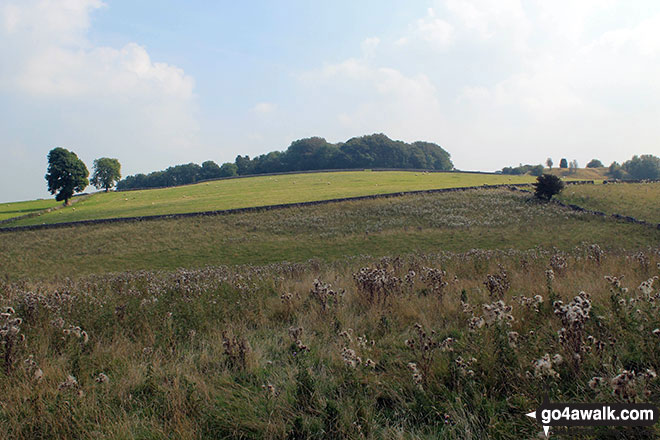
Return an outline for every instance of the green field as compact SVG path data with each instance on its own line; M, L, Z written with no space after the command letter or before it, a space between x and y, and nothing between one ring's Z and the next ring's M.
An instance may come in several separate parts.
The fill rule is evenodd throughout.
M30 225L106 218L140 216L217 210L320 200L404 191L514 183L529 183L535 179L530 176L509 176L463 173L371 172L367 171L318 173L254 177L215 181L179 187L123 192L98 193L67 208L10 223L4 226Z
M38 199L40 200L5 203L0 204L0 221L12 218L34 213L61 205L61 202L58 202L53 199Z
M578 185L566 187L559 198L563 202L574 204L589 209L604 212L608 214L619 214L633 217L653 223L660 223L660 183L619 183L621 184L591 185Z
M645 247L660 240L660 231L579 213L551 204L538 203L530 194L498 189L476 189L459 192L402 196L393 198L342 202L323 205L230 215L98 225L74 226L52 230L8 232L1 235L0 254L6 256L2 270L5 276L42 278L139 269L174 269L180 267L202 267L210 265L264 264L285 261L298 262L310 259L337 260L351 256L367 254L377 256L416 252L465 251L472 249L528 249L539 246L569 249L584 242L597 243L606 248L634 248Z

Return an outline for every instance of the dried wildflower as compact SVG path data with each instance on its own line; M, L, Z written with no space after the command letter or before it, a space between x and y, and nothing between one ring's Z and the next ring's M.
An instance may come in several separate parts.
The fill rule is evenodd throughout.
M407 366L412 373L412 377L413 381L417 386L418 388L423 389L422 385L424 380L424 378L422 374L419 370L417 364L413 362L409 362Z
M222 342L224 350L224 353L227 357L230 368L235 369L245 370L247 366L247 358L251 350L249 343L245 338L234 336L230 336L227 331L223 331L222 336Z
M590 389L595 390L599 388L604 383L604 379L601 377L593 377L588 383L589 388L592 388Z
M344 295L344 291L339 292L331 289L331 285L322 282L315 278L313 285L314 284L312 289L310 289L310 296L321 304L323 311L327 310L330 305L338 302L339 298Z
M496 301L491 304L485 304L482 306L484 313L483 319L485 320L485 324L491 326L489 325L497 324L502 321L503 321L510 325L510 324L514 319L512 315L512 307L501 300Z
M559 341L572 355L574 363L574 367L577 368L581 360L581 353L586 351L585 340L585 324L589 317L591 306L590 296L584 292L580 292L571 303L564 305L562 301L557 301L553 304L554 308L554 312L561 320L564 327L558 331Z
M427 267L423 267L422 270L421 280L428 286L433 293L441 297L442 297L444 288L449 285L445 279L446 275L446 271L439 269L431 268Z
M518 339L519 341L519 336L518 332L512 331L511 331L507 333L507 335L508 343L510 347L515 348L517 347Z
M99 383L108 383L109 381L109 377L105 374L101 372L95 379L96 382Z
M633 400L637 393L636 388L636 383L635 372L627 370L623 370L620 374L611 379L610 383L613 389L612 394L621 398L625 400Z
M455 362L458 368L459 373L463 376L470 377L474 377L474 372L472 369L472 364L476 363L476 358L473 357L468 359L464 359L460 356L455 359Z
M278 394L277 393L275 386L270 383L269 383L262 385L262 389L264 389L269 397L274 397Z
M648 298L653 292L653 285L656 280L658 280L658 276L655 276L643 282L638 286L638 290L644 295Z
M609 275L605 275L604 278L613 288L620 289L621 287L621 283L624 277L624 275L617 277Z
M25 340L25 336L21 332L22 319L15 316L15 312L12 307L8 307L5 312L0 317L0 345L3 355L5 366L5 373L8 374L12 371L16 359L18 347Z
M552 268L548 268L545 272L546 277L546 281L548 288L551 288L553 281L554 283L555 278L555 274Z
M508 273L500 265L500 270L498 274L487 274L487 278L484 284L487 288L491 297L502 298L505 293L510 289L510 282L508 277Z
M551 360L550 356L547 352L543 357L533 362L534 374L537 378L548 377L559 378L559 373L553 369L553 360Z
M372 360L369 358L367 358L365 362L365 367L371 368L375 368L376 367L376 363Z
M556 254L551 257L550 261L550 265L553 271L557 273L562 274L568 267L568 263L565 257L559 254Z
M369 304L384 303L391 294L400 294L403 281L399 277L395 276L393 268L387 267L379 267L373 268L365 267L353 274L353 278L357 286L358 292L367 300Z
M59 384L58 389L61 390L65 391L71 389L75 389L79 387L78 381L77 380L74 376L70 375L68 375L65 381Z
M353 368L355 368L362 363L361 357L357 356L355 351L347 347L343 347L341 353L341 357L345 364Z

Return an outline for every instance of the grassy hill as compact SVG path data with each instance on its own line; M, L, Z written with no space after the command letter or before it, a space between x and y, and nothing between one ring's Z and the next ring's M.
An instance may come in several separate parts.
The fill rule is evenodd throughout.
M38 199L40 200L5 203L0 204L0 221L22 216L28 214L40 212L49 209L50 209L62 204L52 199Z
M493 189L475 189L461 192L404 196L388 199L365 200L251 213L103 225L73 226L55 230L21 231L1 234L0 253L6 257L2 270L6 276L43 278L105 272L144 269L174 269L180 267L203 267L207 265L265 264L285 261L298 262L310 259L338 260L357 255L367 254L376 256L422 252L449 251L462 252L472 249L528 249L539 246L569 249L584 242L597 243L606 248L628 248L645 247L660 240L660 231L578 213L555 205L538 203L529 194Z
M605 175L608 171L608 167L603 167L601 168L579 168L574 171L567 169L555 168L543 170L545 173L552 174L565 179L592 180L604 180L609 178Z
M616 184L596 185L583 185L567 187L561 194L560 199L565 202L578 205L593 210L601 211L610 214L620 214L630 216L653 223L660 223L660 183L620 183Z
M396 439L441 438L461 440L539 438L540 425L524 415L538 407L544 395L554 402L660 402L660 353L655 329L660 327L657 298L660 230L582 213L533 199L529 192L481 188L457 192L411 195L218 216L93 225L0 233L0 301L3 324L19 330L5 333L0 360L0 387L5 395L0 408L0 427L7 438L115 439L296 438ZM221 191L202 185L139 193L99 194L68 209L69 214L95 214L77 207L93 200L105 215L128 212L114 205L131 200L137 213L162 199L170 201L159 209L177 209L179 202L194 210L223 203L263 203L272 199L299 200L336 190L375 191L395 174L351 173L353 181L336 175L309 175L306 188L280 177L216 182ZM618 211L622 204L614 194L621 189L630 200L653 200L656 186L620 185L567 187L564 197L594 193L586 202L600 195L606 211ZM626 428L597 427L593 438L659 438L659 426ZM566 306L582 308L580 325L568 325ZM430 175L401 175L416 190ZM633 369L635 382L619 389L617 383ZM639 214L657 216L657 203ZM230 193L224 183L232 183L245 192ZM393 183L385 192L402 190Z
M65 222L95 219L195 212L310 201L404 191L500 184L507 183L527 183L535 180L530 176L510 176L464 173L378 172L357 171L264 176L214 181L178 187L122 192L98 193L70 207L9 223L4 226L10 226Z

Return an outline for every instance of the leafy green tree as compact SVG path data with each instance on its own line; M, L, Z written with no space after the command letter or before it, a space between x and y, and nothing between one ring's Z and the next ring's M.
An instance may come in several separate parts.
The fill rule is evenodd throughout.
M555 195L560 193L563 189L565 185L563 181L558 177L553 175L547 174L543 174L537 177L537 180L534 184L535 190L535 196L539 199L548 201Z
M83 191L89 183L88 179L89 171L83 162L79 159L75 153L60 147L56 147L49 152L48 157L48 168L45 177L48 184L48 189L51 194L56 194L56 201L64 201L64 206L68 205L70 199L74 193Z
M226 162L228 163L223 163L221 167L220 168L220 172L219 177L230 177L238 175L237 168L237 167L234 163Z
M221 177L220 172L220 166L213 161L209 160L204 162L203 161L201 168L200 179L204 180L207 179L213 179Z
M592 159L591 161L587 163L586 167L589 168L600 168L604 167L603 163L600 160L596 159Z
M560 161L560 168L564 169L568 168L568 163L566 158L562 158Z
M94 160L94 171L91 180L91 184L95 186L98 189L103 188L107 192L121 179L121 165L117 159L104 157Z
M624 177L625 173L621 166L618 162L614 161L609 167L608 172L607 171L608 176L614 179L621 179Z
M622 168L634 179L660 179L660 158L652 155L646 155L638 156L634 155L632 159L623 163Z

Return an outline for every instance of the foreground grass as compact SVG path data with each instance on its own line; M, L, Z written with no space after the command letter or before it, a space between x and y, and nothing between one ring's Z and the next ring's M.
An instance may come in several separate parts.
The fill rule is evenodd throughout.
M178 187L125 192L99 193L70 207L31 218L19 220L6 225L10 226L65 222L93 219L194 212L321 200L405 191L515 183L529 183L535 179L530 176L509 176L462 173L433 173L357 171L353 172L319 173L255 177L216 181Z
M4 203L0 204L0 221L28 214L34 213L61 205L61 202L58 202L53 199L45 200L41 199L40 200Z
M401 439L507 439L538 438L541 427L523 414L537 408L544 395L561 402L657 402L660 398L660 384L654 373L660 366L660 339L652 331L660 326L658 280L645 292L636 287L658 273L659 249L634 253L604 252L598 247L584 246L567 253L552 250L446 253L374 260L366 257L338 262L214 268L192 271L122 273L55 282L0 283L0 306L12 308L4 320L19 329L0 357L0 428L7 439L107 439L296 438ZM567 306L583 289L589 308L581 325L562 322L553 301L560 300ZM592 434L570 438L658 438L658 426L647 428L600 428ZM634 372L624 388L613 379L627 371ZM566 344L557 334L562 327L573 329ZM603 279L607 275L624 276L619 287ZM498 299L505 301L498 316L483 306L498 308ZM497 282L486 285L489 273Z
M560 199L565 202L575 204L593 210L601 211L610 214L619 214L633 217L653 223L660 223L660 183L621 183L617 184L597 185L579 185L567 187L562 193Z
M169 269L227 264L264 264L283 261L300 262L313 258L329 261L365 254L376 256L422 252L446 251L463 252L474 248L489 249L509 248L529 249L538 245L568 250L584 242L598 242L608 249L636 249L660 241L660 231L644 227L574 212L556 205L539 203L529 195L505 190L480 189L451 193L407 196L385 199L357 201L243 214L119 224L79 226L53 230L23 231L0 234L0 254L4 255L0 275L11 278L44 278L140 269Z

